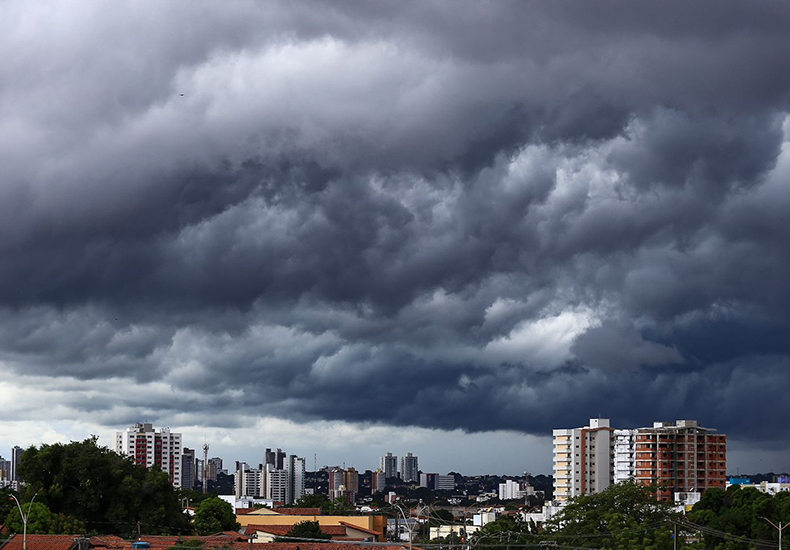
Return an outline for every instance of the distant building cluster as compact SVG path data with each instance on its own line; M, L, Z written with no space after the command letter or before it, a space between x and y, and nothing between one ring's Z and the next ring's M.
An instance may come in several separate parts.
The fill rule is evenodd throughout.
M656 484L656 499L672 501L674 493L701 493L712 487L724 488L726 475L726 436L712 429L699 426L695 420L679 420L675 422L655 422L653 426L633 429L613 429L609 419L590 419L589 425L577 428L553 430L554 500L559 503L567 502L570 498L601 492L614 483L631 480L646 484Z
M236 462L236 467L234 479L235 487L235 495L237 499L248 498L263 499L277 503L292 504L302 497L305 493L305 459L294 455L286 457L286 453L279 449L273 451L267 448L264 457L264 462L253 468L244 462Z
M14 446L11 451L10 459L6 459L0 456L0 488L4 488L9 487L14 490L18 490L19 486L19 478L18 469L23 451L22 447Z

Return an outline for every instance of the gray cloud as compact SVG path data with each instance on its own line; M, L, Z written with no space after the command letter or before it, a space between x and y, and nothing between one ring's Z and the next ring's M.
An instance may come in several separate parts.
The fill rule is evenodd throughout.
M689 3L595 6L502 2L455 8L440 2L416 3L170 3L156 14L122 2L112 13L86 2L73 11L8 1L0 9L0 83L0 338L0 369L9 376L34 375L70 415L112 425L144 415L161 420L212 409L202 422L233 426L240 411L303 421L319 419L481 431L502 428L537 434L602 413L625 425L693 415L740 438L771 439L775 427L764 409L743 410L738 392L787 380L788 245L784 220L788 211L790 46L785 36L790 10L776 4L722 3L715 14ZM788 411L776 400L775 418Z

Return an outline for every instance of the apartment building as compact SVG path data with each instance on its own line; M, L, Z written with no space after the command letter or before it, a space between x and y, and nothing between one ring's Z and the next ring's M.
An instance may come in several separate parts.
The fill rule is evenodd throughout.
M397 477L398 472L397 467L397 456L393 456L391 452L387 452L385 456L381 457L380 468L385 474L385 478Z
M418 457L409 452L407 455L402 457L401 462L401 473L403 481L409 482L410 481L419 481Z
M170 480L174 487L181 488L182 442L181 433L171 432L169 428L155 430L151 423L138 423L122 432L116 432L115 451L120 454L131 457L136 464L149 468L157 466L170 475Z
M297 501L305 495L305 477L306 463L305 458L294 455L290 455L287 461L286 468L288 475L288 490L287 501L290 505Z
M181 480L183 489L195 489L195 482L197 478L196 473L196 455L194 449L184 448L182 450Z
M713 429L701 427L696 420L679 420L672 422L655 422L652 427L613 430L608 419L591 419L589 425L581 428L553 430L554 498L559 504L579 495L599 493L613 483L635 480L640 483L656 485L656 499L672 500L674 493L701 493L712 487L726 487L726 435L714 433Z
M612 482L612 430L609 419L590 419L589 425L578 428L553 430L553 453L554 497L556 501L563 502L581 495L598 493L606 489Z
M717 487L724 488L726 481L726 435L714 433L713 429L701 427L695 420L678 420L674 422L655 422L652 428L640 428L636 430L635 439L634 477L638 482L657 485L657 498L663 500L672 500L674 492L703 492L707 489Z
M618 483L630 480L635 479L635 450L636 436L639 430L633 429L616 429L613 433L614 440L613 449L613 482Z

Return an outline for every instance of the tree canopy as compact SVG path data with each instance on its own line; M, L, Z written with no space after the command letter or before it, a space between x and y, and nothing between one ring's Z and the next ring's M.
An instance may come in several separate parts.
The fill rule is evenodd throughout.
M705 527L702 541L707 550L744 550L765 546L756 541L775 541L778 537L776 528L762 518L767 518L777 525L780 521L785 525L790 522L790 493L781 492L774 496L761 492L754 488L745 488L735 485L725 490L716 488L708 490L687 516L688 521Z
M649 487L631 482L613 485L601 493L574 498L560 513L545 524L543 530L539 532L534 523L524 521L521 515L506 515L487 525L474 536L475 543L504 549L509 546L555 542L559 545L617 550L672 550L672 520L677 516L669 503L656 501L653 490Z
M310 539L318 539L327 540L331 539L331 535L325 533L320 529L320 525L318 521L305 520L307 521L297 522L285 536L289 538L276 538L277 541L293 542L291 538Z
M183 534L191 532L188 516L182 511L176 490L172 486L168 475L157 468L149 469L135 465L131 460L97 444L97 438L93 437L80 442L45 444L39 448L31 447L23 453L19 467L20 478L26 483L23 495L28 502L34 494L38 494L36 502L41 502L55 515L70 516L85 524L88 532L130 535L137 532L138 524L144 534Z
M241 526L236 522L235 511L230 504L218 498L214 497L202 501L196 509L193 524L198 535L209 535L223 531L238 530Z

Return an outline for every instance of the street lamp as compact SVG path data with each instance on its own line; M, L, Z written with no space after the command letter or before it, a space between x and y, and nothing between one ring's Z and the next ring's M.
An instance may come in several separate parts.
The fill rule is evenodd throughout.
M22 519L23 523L23 550L27 550L26 542L27 526L30 511L32 504L38 494L36 493L31 500L28 506L28 514L26 515L24 514L20 503L18 499L13 494L9 496L16 502L19 509L20 515Z
M781 520L778 526L766 517L760 518L763 519L769 523L778 530L779 535L778 546L778 550L782 550L782 531L790 524L786 524L783 526Z

